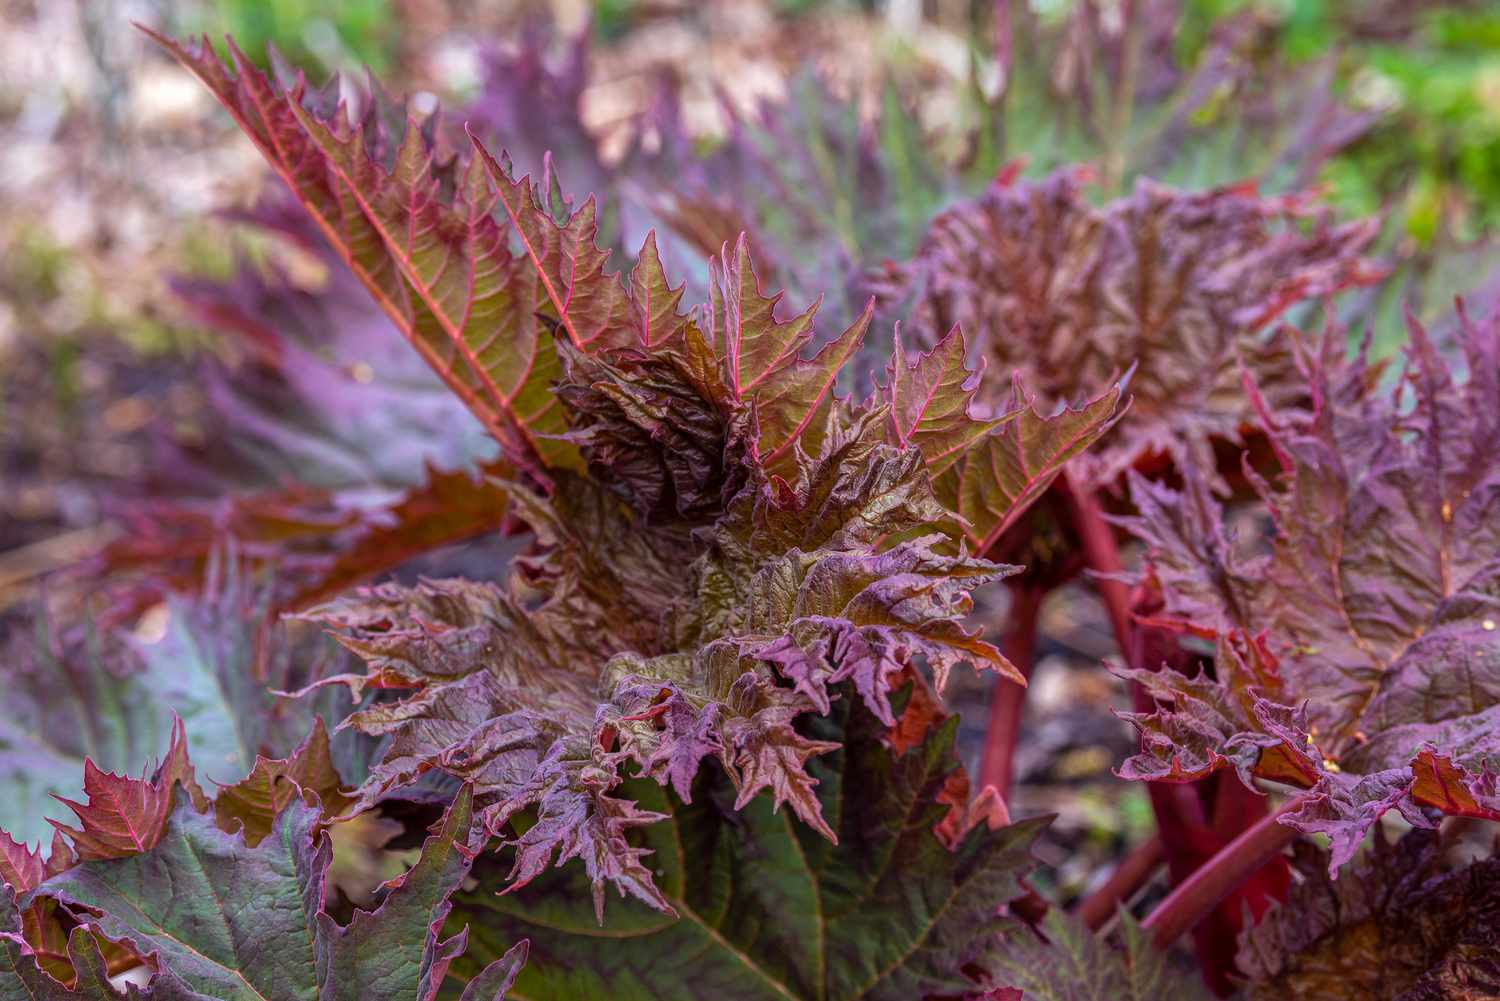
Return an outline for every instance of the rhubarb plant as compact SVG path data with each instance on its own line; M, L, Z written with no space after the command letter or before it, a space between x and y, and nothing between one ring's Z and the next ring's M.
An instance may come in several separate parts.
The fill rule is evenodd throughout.
M796 128L875 172L841 175L816 156L783 194L835 199L782 230L751 199L700 217L688 194L799 141L736 132L681 190L648 201L662 236L615 202L630 193L567 118L558 139L598 198L570 197L535 106L499 98L466 129L442 112L419 116L375 87L318 89L207 45L157 39L222 102L287 190L255 215L325 262L330 285L310 295L263 271L179 290L201 315L237 333L252 365L211 382L234 460L185 453L170 474L199 494L141 510L101 563L98 602L39 612L0 666L15 705L0 724L0 883L0 998L626 997L1110 999L1170 996L1468 998L1496 993L1494 852L1470 826L1500 819L1494 712L1500 319L1460 321L1462 368L1415 322L1403 370L1345 355L1346 332L1332 322L1319 340L1274 323L1381 276L1368 257L1372 224L1334 220L1309 193L1263 197L1249 184L1191 192L1141 180L1131 195L1095 204L1077 168L1026 181L1012 169L970 200L904 206L921 235L904 261L867 273L869 247L898 239L863 207L881 198L880 157L857 121L810 113ZM1045 817L1010 818L1011 762L1045 598L1087 568L1112 622L1141 745L1118 773L1148 782L1158 831L1071 913L1030 884ZM973 668L995 692L978 776L960 766L946 682ZM465 577L389 573L481 536L504 538L494 561ZM583 73L576 59L558 79L523 51L501 76L577 103ZM1014 596L1005 623L976 622L974 591L998 583ZM685 246L709 258L699 277L678 276ZM665 116L666 161L692 165ZM1164 862L1165 898L1138 905ZM1128 573L1119 546L1139 541L1144 559ZM1171 948L1191 933L1198 970ZM1390 844L1396 819L1420 830Z
M203 47L177 51L240 117L402 330L495 435L513 466L508 497L537 540L504 583L456 581L380 587L310 611L368 663L369 674L345 680L414 694L358 712L350 725L391 740L361 794L366 805L438 765L476 782L492 829L533 810L512 875L523 884L557 857L583 859L601 917L605 883L669 911L628 832L660 818L615 794L627 762L686 793L701 761L715 759L737 785L741 807L763 788L829 837L805 762L834 745L801 737L790 724L801 713L829 708L828 686L850 678L876 716L892 724L887 681L920 654L942 680L953 664L1011 670L998 652L959 625L970 588L1010 570L970 556L933 492L927 464L983 455L1001 516L1060 471L1072 453L1036 431L1028 407L955 431L951 407L905 406L900 424L889 419L895 387L857 406L835 397L835 380L867 331L870 312L811 354L813 308L787 319L761 290L743 239L712 262L709 301L685 315L649 237L625 282L606 272L592 200L557 217L549 177L535 188L478 144L463 162L439 164L420 122L412 121L398 142L374 112L357 129L339 108L322 118L300 89L284 91L245 63L232 71ZM1107 428L1120 398L1114 390L1067 442L1075 448ZM353 199L361 214L351 218L337 208Z
M710 262L709 300L685 312L649 237L626 276L608 271L591 200L574 209L549 175L534 185L476 141L461 158L444 151L433 123L389 124L390 107L375 100L357 123L296 83L288 90L242 60L227 66L206 46L167 45L211 86L310 210L325 236L403 334L497 441L504 459L485 471L530 539L504 581L437 580L360 590L305 611L365 662L365 669L318 679L309 691L335 684L380 693L342 725L383 740L366 780L347 793L290 762L251 771L252 791L226 802L298 811L286 785L317 793L324 816L345 819L399 796L433 797L433 771L461 780L474 797L475 830L460 851L471 860L489 836L500 836L515 854L498 887L522 888L552 866L579 861L600 923L608 886L675 916L636 833L667 819L627 778L653 779L688 804L696 776L709 762L731 784L736 811L765 800L831 843L839 839L808 763L842 746L797 724L857 700L880 733L899 729L890 688L922 662L938 690L959 663L1016 675L998 651L962 625L972 588L1016 570L971 556L960 523L935 495L933 475L954 469L989 502L983 517L1004 521L1041 492L1069 458L1108 428L1122 403L1116 387L1057 432L1028 405L981 419L942 357L892 360L892 383L859 404L834 393L839 373L863 342L873 307L819 348L812 330L816 305L793 317L761 289L743 237ZM150 847L171 825L172 774L163 773L141 794L110 797L146 815L96 825L113 850ZM982 923L916 914L912 936L956 938L915 975L918 983L962 985L967 952L983 945ZM1019 887L1017 845L1035 824L993 835L989 879L962 884L975 914ZM937 863L947 858L931 812L912 825L914 844ZM279 844L291 837L260 815L252 828ZM928 782L947 789L951 769L939 767Z

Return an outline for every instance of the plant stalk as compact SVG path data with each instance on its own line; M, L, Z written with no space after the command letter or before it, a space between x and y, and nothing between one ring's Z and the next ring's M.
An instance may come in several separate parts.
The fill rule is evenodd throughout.
M1280 823L1280 818L1300 804L1300 798L1295 798L1254 824L1221 849L1183 881L1155 908L1141 925L1151 933L1155 946L1165 949L1209 915L1221 902L1253 873L1282 852L1298 835L1297 830Z
M1124 569L1114 535L1092 490L1069 474L1062 492L1094 586L1105 606L1122 657L1132 669L1154 668L1149 632L1138 627L1132 614L1133 599L1130 588L1119 578ZM1199 784L1150 783L1146 785L1173 885L1184 886L1208 859L1204 858L1203 836L1211 831ZM1206 926L1194 945L1205 980L1218 994L1227 994L1233 955L1226 956L1222 941L1224 928ZM1136 711L1151 712L1154 702L1141 684L1132 682L1131 695ZM1253 866L1240 875L1241 880L1255 871ZM1197 915L1191 924L1198 924L1204 915ZM1234 889L1233 884L1224 890L1225 895Z
M1159 835L1152 835L1134 848L1118 865L1103 884L1079 903L1075 913L1085 926L1096 931L1103 927L1114 915L1121 904L1127 901L1152 878L1164 862L1163 841Z
M980 769L980 787L993 786L1003 800L1007 799L1013 779L1014 757L1027 688L1001 677L994 682ZM1040 611L1046 592L1040 588L1021 585L1013 588L1006 630L1000 642L1004 656L1029 680L1032 673Z
M1102 510L1092 489L1075 477L1070 467L1064 474L1066 481L1062 492L1072 524L1079 537L1085 565L1093 574L1092 583L1104 604L1122 657L1129 658L1134 630L1130 607L1130 588L1117 578L1124 569L1112 529L1104 519Z

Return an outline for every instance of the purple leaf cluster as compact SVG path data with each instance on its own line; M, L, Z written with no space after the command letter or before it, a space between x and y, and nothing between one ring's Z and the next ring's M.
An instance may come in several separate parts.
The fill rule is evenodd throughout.
M1225 528L1223 511L1198 480L1181 492L1136 478L1132 492L1140 514L1127 525L1148 546L1148 569L1162 591L1163 619L1217 644L1212 676L1138 670L1131 672L1165 707L1131 718L1143 735L1143 750L1122 771L1134 778L1184 780L1224 767L1310 789L1285 823L1332 838L1331 867L1347 863L1370 828L1391 808L1416 827L1431 827L1430 813L1500 819L1500 748L1495 743L1500 684L1496 546L1500 544L1500 424L1500 318L1477 323L1463 316L1461 345L1467 378L1459 377L1415 320L1407 360L1395 386L1383 391L1365 358L1343 361L1341 329L1331 328L1320 345L1294 344L1312 405L1307 411L1262 411L1262 421L1280 467L1273 481L1249 471L1273 530L1269 553L1249 554Z

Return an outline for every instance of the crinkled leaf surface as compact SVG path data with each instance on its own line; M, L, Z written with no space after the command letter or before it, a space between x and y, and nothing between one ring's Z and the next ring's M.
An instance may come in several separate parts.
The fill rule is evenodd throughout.
M1436 835L1412 830L1393 846L1381 838L1336 882L1327 876L1328 854L1308 844L1298 844L1296 866L1301 876L1286 901L1242 935L1237 965L1250 981L1247 997L1254 1001L1458 1001L1500 996L1500 859L1484 859L1457 866L1445 864Z
M643 832L661 892L676 914L662 914L631 901L610 909L603 927L596 926L581 873L557 870L512 893L496 896L484 874L504 864L488 857L475 868L482 886L456 896L455 919L471 923L472 948L460 967L496 956L509 936L526 936L531 942L530 962L517 981L518 995L530 997L805 999L907 999L962 993L976 986L961 970L968 964L985 964L1001 947L998 906L1022 893L1021 879L1032 865L1028 848L1046 821L1028 820L1004 828L971 830L951 851L934 833L951 807L944 790L958 766L952 750L957 718L931 728L915 745L893 753L888 726L847 690L826 717L804 716L797 727L807 740L838 748L810 762L822 811L838 835L837 843L775 811L770 796L758 796L737 810L735 788L720 769L704 769L693 785L691 802L653 784L633 779L628 785L641 804L667 816Z
M997 984L1017 989L1026 1001L1156 1001L1160 999L1208 999L1213 997L1197 974L1173 969L1167 956L1154 948L1147 935L1127 913L1120 914L1119 948L1113 947L1105 938L1053 907L1036 931L1012 921L996 957L986 967L986 975Z
M668 909L628 831L658 818L615 794L627 762L687 797L699 763L713 757L730 776L745 804L761 790L830 837L806 762L833 746L804 738L791 725L802 712L829 710L828 685L848 680L878 717L891 724L889 680L919 659L931 665L940 687L954 664L966 661L1016 674L995 649L961 627L972 587L1008 572L951 543L951 514L932 492L925 452L910 441L964 433L968 413L942 415L943 435L921 414L904 438L885 417L895 389L857 407L834 394L839 376L868 329L870 310L819 349L811 309L788 318L761 288L743 238L710 264L709 301L684 315L649 235L625 281L608 270L591 199L569 215L550 175L537 190L482 147L450 165L418 122L390 133L379 99L357 125L297 87L285 92L245 66L234 76L205 50L174 50L211 85L282 172L365 283L497 437L515 468L503 482L516 515L536 536L505 585L451 581L375 589L312 612L370 665L350 686L404 689L407 697L355 713L348 725L391 741L357 801L364 805L436 768L474 781L491 830L531 810L512 875L522 885L556 859L582 858L600 910L605 882ZM977 497L966 513L1004 523L1115 414L1110 394L1073 429L1027 414L973 439L964 478Z
M449 897L471 867L472 799L465 789L426 842L420 859L375 911L356 911L350 924L341 926L323 910L324 882L330 858L328 836L317 833L318 811L296 799L277 816L270 835L254 848L215 825L213 817L180 799L155 847L127 858L84 862L45 881L22 899L21 905L52 898L84 915L69 944L82 980L96 979L103 967L93 953L100 938L125 942L156 967L144 994L150 998L225 999L433 999L451 960L464 948L463 932L441 941L438 932L449 910ZM21 998L39 980L14 937L5 938L7 966L0 966L0 990ZM485 999L501 998L525 952L510 951L479 977ZM90 983L75 996L104 999L118 996L105 985Z
M381 587L309 613L337 628L344 643L369 662L369 676L356 682L416 690L405 701L376 705L351 717L351 726L393 739L363 792L368 801L436 766L475 782L493 829L524 810L535 810L536 822L521 835L513 876L524 884L552 858L582 857L600 907L606 879L660 908L669 906L625 831L660 818L616 792L628 762L688 799L699 763L711 756L728 772L744 805L763 789L825 835L833 835L806 763L837 746L805 737L791 725L797 715L829 709L829 686L849 679L873 713L893 725L887 692L891 679L921 654L943 678L954 663L998 664L999 654L960 626L969 588L1002 572L996 565L934 550L942 535L918 535L880 551L877 540L942 522L918 453L887 446L878 413L830 432L817 458L803 458L797 481L772 483L752 471L719 519L689 534L681 521L642 525L630 507L593 481L567 480L549 503L535 497L529 517L548 548L521 562L508 587L462 581L430 582L414 590Z
M1372 823L1394 806L1413 824L1428 826L1423 810L1500 819L1500 728L1500 415L1500 321L1464 322L1462 330L1469 378L1459 382L1418 325L1400 387L1392 396L1371 392L1363 361L1342 365L1329 349L1302 358L1311 378L1312 414L1267 414L1268 431L1282 466L1280 481L1261 491L1276 531L1269 554L1252 558L1236 550L1215 503L1201 488L1182 494L1138 481L1134 494L1143 515L1130 525L1146 542L1166 603L1165 619L1219 641L1215 678L1187 679L1171 671L1134 675L1170 707L1133 718L1143 737L1143 752L1127 764L1124 774L1140 778L1191 778L1231 763L1240 771L1313 788L1287 823L1333 837L1333 865L1347 861Z
M48 971L49 957L31 944L31 936L25 934L26 923L32 911L17 909L17 892L8 885L0 887L0 998L4 1001L112 1001L125 996L111 988L109 970L104 951L107 944L86 928L77 928L63 939L63 964L51 967L58 977ZM169 974L158 978L152 989L134 995L152 1001L173 1001L199 998Z
M1266 346L1256 334L1292 304L1373 280L1376 271L1361 255L1376 233L1370 223L1335 224L1306 197L1261 198L1242 187L1190 193L1139 180L1133 195L1097 208L1084 198L1077 173L1063 171L1039 182L998 181L981 197L951 208L935 219L913 261L895 271L882 297L912 305L908 330L917 342L935 346L956 325L970 338L973 352L1005 376L1013 373L1048 406L1094 400L1133 365L1131 415L1097 453L1096 480L1109 481L1144 457L1160 454L1180 463L1190 455L1203 459L1215 438L1235 442L1254 414L1239 382L1241 357L1259 373L1267 393L1279 399L1283 381L1295 374L1289 355ZM982 384L985 403L1004 405L1004 382Z

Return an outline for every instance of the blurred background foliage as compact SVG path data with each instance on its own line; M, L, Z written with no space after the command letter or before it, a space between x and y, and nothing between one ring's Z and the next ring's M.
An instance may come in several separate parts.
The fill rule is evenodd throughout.
M1333 158L1322 174L1330 199L1348 213L1366 215L1389 211L1410 238L1426 246L1441 236L1473 241L1500 223L1500 10L1481 2L1429 3L1398 0L1185 0L1179 7L1170 43L1178 65L1193 66L1210 46L1216 30L1235 18L1255 20L1261 52L1293 65L1334 62L1333 88L1351 107L1379 113L1369 133ZM267 46L275 46L289 62L319 77L335 70L367 66L380 77L403 66L403 21L419 22L438 4L391 0L197 0L162 4L169 23L179 31L234 36L245 51L264 64ZM901 27L922 17L961 36L965 26L982 62L991 3L913 3L900 0L766 0L761 5L787 28L799 18L815 15L887 20L893 27L886 55L895 73L921 56L901 39ZM562 3L565 23L585 17L596 40L606 47L663 18L700 19L692 5L648 0L595 0L593 4ZM1028 5L1041 21L1063 24L1080 0L1032 0ZM479 5L453 1L449 18L500 21ZM1235 115L1236 108L1223 102L1200 109L1201 118ZM1100 6L1127 18L1130 0Z
M1217 23L1248 12L1274 28L1267 41L1289 59L1303 63L1332 58L1337 64L1336 87L1351 106L1380 113L1369 133L1333 160L1324 175L1331 199L1348 213L1374 214L1388 208L1409 237L1427 246L1443 235L1470 241L1492 231L1500 218L1500 11L1492 4L1391 3L1386 0L1192 0L1186 6L1177 50L1188 60L1202 49Z
M267 46L275 46L290 63L324 73L343 68L367 66L377 74L385 74L397 56L395 7L391 0L346 0L333 4L311 0L214 0L200 5L184 7L174 18L183 31L219 38L230 34L242 49L264 65Z
M779 250L792 300L828 288L832 311L840 279L813 233L830 234L843 264L874 265L909 254L933 214L1012 168L1037 176L1067 164L1089 164L1100 200L1125 192L1137 176L1194 188L1256 178L1267 191L1317 187L1342 217L1381 217L1380 249L1394 279L1348 307L1376 327L1378 351L1395 349L1403 305L1432 320L1447 313L1455 292L1492 302L1500 220L1500 9L1478 0L536 0L0 0L0 343L0 615L44 573L98 547L110 508L155 489L163 440L217 447L199 362L205 355L230 368L244 359L170 288L170 277L226 279L245 261L312 293L330 287L327 260L242 219L269 184L261 160L200 86L128 27L132 19L171 33L232 34L250 57L266 64L268 45L314 80L367 65L392 92L414 94L415 105L502 108L491 129L535 128L522 145L555 149L566 182L601 193L619 239L640 240L626 208L660 209L651 186L671 188L672 169L717 180L713 157L741 141L786 175L757 189L741 176L750 223ZM1107 767L1135 742L1109 710L1121 693L1096 667L1110 643L1090 591L1076 588L1041 631L1055 640L1039 653L1021 769L1021 813L1058 810L1062 818L1040 850L1066 892L1150 824L1143 794L1112 779ZM534 102L484 102L493 56L534 46L552 68L584 54L575 115L548 118L548 101L575 97L537 90ZM690 149L672 152L642 122L666 81ZM677 274L696 281L704 247L682 240ZM658 170L633 176L620 159L645 146ZM538 89L569 78L557 70L536 76ZM523 32L539 15L552 27L543 36ZM568 45L575 32L589 33L589 49ZM979 688L954 697L983 703Z

